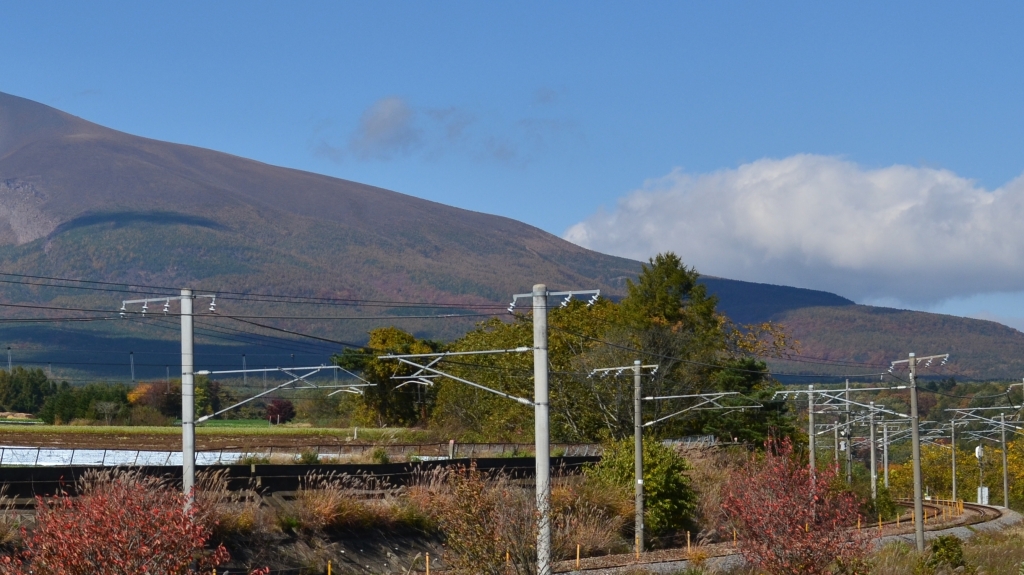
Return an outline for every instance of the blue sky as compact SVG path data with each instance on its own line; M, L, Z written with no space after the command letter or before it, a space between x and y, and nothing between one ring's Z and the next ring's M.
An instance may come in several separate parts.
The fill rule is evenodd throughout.
M0 3L0 91L30 98L116 129L368 183L444 203L519 219L596 249L642 259L669 248L708 274L832 290L859 301L993 318L1024 328L1024 246L1013 231L1024 189L1024 71L1024 5L1017 3L825 3L819 2L643 3L571 2L214 3Z

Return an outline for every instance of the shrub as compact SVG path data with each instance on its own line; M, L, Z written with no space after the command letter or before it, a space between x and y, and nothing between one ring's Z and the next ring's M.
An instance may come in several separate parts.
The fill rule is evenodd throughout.
M129 418L130 425L135 426L167 426L173 424L173 418L167 416L163 414L156 408L146 405L138 405L131 408Z
M371 459L374 463L379 464L387 464L391 462L391 460L385 447L376 447L371 454Z
M79 496L60 494L49 499L37 498L36 528L25 539L25 551L18 556L4 558L5 566L13 573L76 575L93 575L151 573L192 573L192 565L206 572L229 558L223 545L209 552L204 549L210 535L209 528L200 521L198 505L184 511L185 497L162 481L135 473L112 471L91 474L79 483Z
M832 467L818 471L813 477L808 466L797 458L788 439L781 442L768 441L763 456L751 457L737 475L727 484L723 501L724 510L740 534L740 551L748 562L771 574L801 574L816 575L828 573L835 562L851 565L865 553L867 540L848 527L857 521L859 501L852 493L837 490L833 485L837 483L838 468Z
M931 542L930 555L927 561L927 565L933 568L944 565L954 568L961 567L965 567L965 562L962 541L954 535L941 535Z
M255 453L243 453L235 463L241 465L265 465L270 463L270 459L268 455Z
M294 419L296 414L295 409L291 401L280 399L274 399L266 408L266 415L272 424L282 423L286 423Z
M685 473L688 469L686 462L675 450L653 439L645 439L643 443L644 472L645 528L652 536L683 529L696 509L696 496ZM633 438L611 443L605 447L601 462L586 471L588 477L611 488L619 490L632 498L635 480Z
M315 465L321 463L318 451L311 449L305 449L299 453L295 461L300 464L311 465Z

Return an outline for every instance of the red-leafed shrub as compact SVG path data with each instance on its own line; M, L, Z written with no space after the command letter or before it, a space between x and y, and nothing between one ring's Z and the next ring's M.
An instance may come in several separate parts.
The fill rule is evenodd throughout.
M792 574L813 575L829 573L833 564L852 565L866 553L867 539L859 535L856 529L859 502L853 494L836 488L838 471L835 467L817 471L814 478L807 465L796 458L789 440L766 442L765 455L751 457L737 474L733 476L725 488L723 508L739 535L739 548L746 560L761 571L776 575Z
M18 555L0 559L0 572L13 574L30 573L38 575L90 575L191 574L194 568L206 573L229 558L223 545L211 550L205 549L211 531L200 519L200 511L196 506L185 512L185 496L162 481L136 473L114 471L96 474L79 483L79 495L60 494L51 498L37 498L37 525L29 532L24 532L25 549Z
M271 423L275 424L280 423L285 423L295 418L296 414L295 408L291 401L280 399L276 399L266 406L266 414Z

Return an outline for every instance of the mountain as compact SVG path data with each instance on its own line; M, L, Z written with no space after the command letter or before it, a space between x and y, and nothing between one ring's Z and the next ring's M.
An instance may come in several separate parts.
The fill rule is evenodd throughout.
M163 376L176 355L174 321L157 314L115 322L121 299L174 294L173 290L150 286L194 286L221 294L217 310L278 329L316 334L324 340L362 342L369 328L391 322L424 337L451 338L462 333L486 313L542 281L554 289L599 289L608 296L623 296L625 280L639 272L639 262L589 251L529 225L503 217L464 210L359 183L270 165L206 149L146 139L106 128L35 102L0 92L0 272L111 283L79 284L0 275L0 340L13 348L14 362L51 365L63 373L107 373L125 377L133 357L139 377ZM803 343L804 355L829 359L830 365L790 362L784 367L819 373L849 371L834 361L889 360L908 351L943 352L951 346L970 351L960 366L969 377L1016 377L1024 347L1024 335L991 322L865 307L826 292L708 277L703 279L728 314L740 324L771 320L785 323ZM244 352L251 366L320 361L339 347L330 341L298 340L287 333L208 315L198 319L198 355L211 367L237 367ZM331 305L271 303L236 294L268 293L331 299ZM29 324L10 321L39 316L89 318L89 322ZM409 307L400 302L433 302L442 308ZM95 311L12 307L26 305ZM358 305L339 307L345 300L362 300ZM469 316L437 319L438 314Z

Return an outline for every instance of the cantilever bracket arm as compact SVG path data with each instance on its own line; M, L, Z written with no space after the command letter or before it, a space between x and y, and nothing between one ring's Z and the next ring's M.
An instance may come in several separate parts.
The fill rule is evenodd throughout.
M196 425L197 424L204 422L216 416L231 410L263 396L271 393L294 383L300 380L304 381L306 377L308 377L318 372L320 370L316 370L299 377L293 375L294 379L263 392L209 415L203 416L195 420Z
M404 357L394 356L390 357L383 357L381 358L394 359L423 371L445 377L465 384L497 395L517 402L524 405L533 406L536 404L532 401L496 390L456 376L430 366L437 362L435 361L425 365L418 364Z
M556 296L565 296L561 307L566 307L569 303L574 295L592 295L591 299L587 303L588 308L596 303L600 295L600 290L575 290L577 291L546 292L545 297ZM508 313L513 313L516 305L519 299L533 299L534 293L525 293L523 294L514 294L512 301L507 309Z
M682 396L648 397L642 399L649 400L694 397L703 399L703 401L684 409L649 422L643 424L642 427L648 427L693 410L711 410L718 409L728 411L763 408L763 405L758 403L753 405L734 406L722 405L719 401L727 396L740 394L737 392L721 392L723 393L705 394L698 394ZM712 404L708 407L703 407L709 404Z

